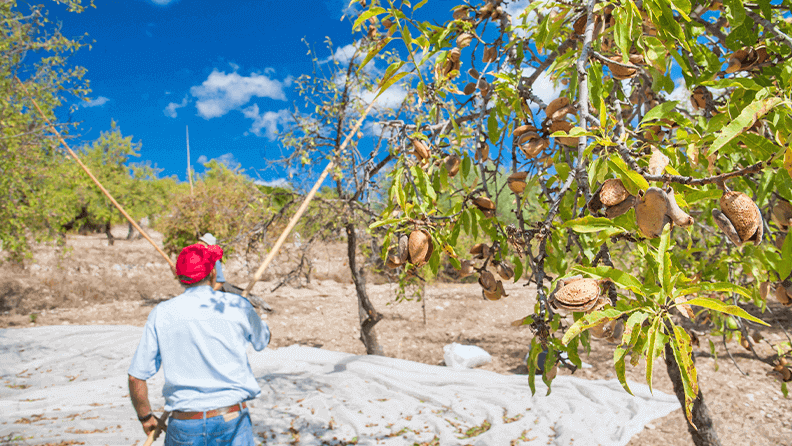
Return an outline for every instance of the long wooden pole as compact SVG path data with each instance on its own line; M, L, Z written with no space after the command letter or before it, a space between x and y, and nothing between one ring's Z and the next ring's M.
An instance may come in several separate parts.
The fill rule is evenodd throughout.
M187 160L187 173L190 186L191 195L193 195L193 186L191 166L190 155L189 137L189 133L188 126L186 126L186 138Z
M304 200L300 207L290 221L261 265L258 269L242 294L243 297L247 297L255 284L261 277L268 266L274 258L287 237L302 215L317 191L330 171L335 165L334 161L330 161L321 174L319 178ZM374 105L376 98L369 105L352 130L347 136L338 150L339 153L344 150L353 136L357 133L364 120Z
M108 192L91 172L81 161L77 156L75 152L70 148L56 128L41 110L22 81L15 75L15 79L22 87L38 112L44 120L50 127L61 143L84 171L130 223L141 233L163 257L174 270L176 266L171 259L165 253L149 236Z

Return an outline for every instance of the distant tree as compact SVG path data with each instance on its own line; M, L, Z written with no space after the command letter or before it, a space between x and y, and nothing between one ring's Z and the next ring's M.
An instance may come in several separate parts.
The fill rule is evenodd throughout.
M50 120L55 121L53 111L62 105L67 97L81 98L89 91L83 81L84 68L68 66L68 55L85 45L78 39L70 39L62 35L59 28L49 20L43 6L26 5L23 9L13 0L0 3L0 250L7 254L5 259L20 262L30 253L30 241L51 238L57 234L61 215L51 210L58 207L52 196L43 193L55 178L59 176L59 166L66 161L54 138L15 78L19 77ZM70 11L79 12L83 10L79 0L58 1L66 5Z

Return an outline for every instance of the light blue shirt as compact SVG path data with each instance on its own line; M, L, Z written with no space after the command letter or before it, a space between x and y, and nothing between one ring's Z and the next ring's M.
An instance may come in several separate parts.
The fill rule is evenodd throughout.
M217 274L216 278L216 282L220 283L224 283L225 281L224 275L223 273L222 264L220 260L217 260L215 266L216 274Z
M250 367L246 352L248 341L258 351L263 350L271 340L268 325L262 321L248 300L238 295L215 291L209 286L200 286L187 289L184 293L168 301L159 304L150 313L140 342L128 372L132 376L141 380L146 380L154 376L162 365L165 381L163 392L166 402L165 411L203 411L231 405L257 397L261 392Z

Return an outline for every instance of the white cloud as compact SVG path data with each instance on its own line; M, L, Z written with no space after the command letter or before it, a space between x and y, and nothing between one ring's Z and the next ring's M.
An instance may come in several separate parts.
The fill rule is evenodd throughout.
M245 105L254 97L264 97L279 100L287 100L283 89L291 84L291 78L287 77L284 81L273 80L269 76L254 73L247 77L234 72L228 74L214 70L201 85L192 87L190 92L197 99L196 104L199 116L208 119L222 116L229 112Z
M81 107L87 108L96 107L100 107L107 103L109 100L109 98L102 96L100 96L95 99L93 99L83 103Z
M385 109L383 108L395 109L399 107L407 96L407 91L402 87L398 85L394 85L390 87L377 98L374 108L377 109ZM367 106L374 99L379 90L371 91L366 90L362 92L358 92L357 96L361 98Z
M270 140L276 140L279 126L291 120L291 117L287 109L282 109L276 112L270 111L261 114L257 104L254 104L242 110L244 117L254 120L249 131L257 136L265 136Z
M349 63L355 55L357 49L355 44L353 43L341 47L337 47L333 55L329 56L325 59L319 63L329 63L335 61L342 65L345 65ZM357 59L361 59L362 54L358 54Z
M149 0L153 3L160 6L165 6L173 2L175 0Z
M554 99L558 98L560 94L565 88L561 85L554 85L554 82L550 78L547 71L543 71L537 78L533 85L532 90L533 94L537 96L546 105ZM538 109L538 104L529 101L532 110ZM524 70L523 75L526 76L530 76L533 72L530 70Z
M227 167L232 170L236 170L240 168L241 164L237 161L232 153L226 153L214 159L223 164Z
M209 161L207 157L205 155L201 155L197 160L198 163L203 164L207 163Z
M176 110L185 107L188 103L188 98L186 95L181 102L182 103L177 103L173 102L169 103L163 111L165 115L171 118L176 118L177 114Z
M258 180L254 181L254 184L259 185L271 187L277 187L288 188L291 186L287 179L283 178L279 178L275 179L266 181L262 180Z

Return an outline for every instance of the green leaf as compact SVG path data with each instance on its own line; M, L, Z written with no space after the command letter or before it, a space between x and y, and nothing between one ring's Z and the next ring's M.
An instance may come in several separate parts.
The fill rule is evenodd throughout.
M654 319L647 333L648 338L646 356L646 379L651 393L652 392L653 364L656 348L655 348L657 340L658 332L660 329L660 315L654 317Z
M387 90L395 83L402 79L404 77L410 73L408 72L401 72L389 78L383 83L379 91L373 100L375 100Z
M703 291L737 293L751 300L753 296L749 290L738 285L728 282L702 282L689 287L678 289L674 292L674 297L697 293Z
M495 144L500 138L500 132L496 115L496 111L492 110L489 115L487 122L488 132L488 136L490 140Z
M514 280L515 284L522 276L523 272L523 264L521 260L518 256L514 255L516 256L512 256L512 263L514 266Z
M707 157L713 154L723 147L738 135L750 128L754 125L756 121L782 102L787 102L778 97L771 97L765 99L757 100L752 103L743 109L739 116L723 128L718 134L707 152Z
M360 74L364 67L393 39L388 37L386 37L376 43L368 53L366 57L363 61L359 66L356 73Z
M597 325L605 320L612 320L617 318L624 314L624 311L620 311L613 308L609 308L607 309L587 314L576 321L565 333L561 341L563 345L567 345L574 337L579 335L583 331L596 325Z
M695 385L690 379L695 379L696 371L689 353L690 349L689 338L683 329L674 325L674 341L670 344L679 369L684 390L685 398L685 408L686 416L691 425L694 425L692 419L692 406L698 392L697 382Z
M641 122L646 123L655 120L666 118L669 113L674 111L679 101L668 101L670 102L665 102L654 107L644 116Z
M648 182L637 172L631 170L621 158L617 156L609 157L609 164L613 170L622 181L626 189L633 195L637 195L639 190L647 190L649 186Z
M535 337L531 342L528 359L526 361L529 373L528 376L529 387L531 390L533 396L536 393L535 384L536 362L539 354L542 350L542 345L536 341Z
M779 277L785 278L789 276L792 271L792 236L786 236L783 245L782 245L780 261L778 265L777 270Z
M666 225L663 230L657 252L655 257L658 264L658 275L661 279L661 283L664 294L664 298L670 296L671 292L671 265L670 256L668 252L670 241L671 225Z
M353 30L357 31L362 23L372 17L381 14L388 12L384 8L380 7L373 7L368 10L362 13L356 20L353 25Z
M642 282L635 277L628 273L605 265L600 265L596 267L587 267L578 265L572 268L574 270L582 273L594 278L603 279L610 279L621 288L627 289L637 294L644 295L644 291L642 288Z
M622 345L634 345L640 333L643 322L649 317L649 314L641 311L637 311L630 315L625 324L625 329L622 338ZM635 328L639 328L636 332Z
M574 231L580 233L591 233L605 230L616 229L621 230L618 232L628 232L627 229L616 224L610 219L603 217L596 217L590 215L568 221L561 225L562 228L570 228Z
M382 226L391 225L402 221L402 219L400 218L391 218L393 219L389 219L373 222L369 227L369 229L372 229L377 228Z
M719 300L710 298L694 298L686 302L686 304L704 307L710 309L724 313L740 317L769 327L770 325L759 319L751 315L741 308L734 305L729 305Z
M633 395L627 383L626 375L625 356L628 350L621 347L617 347L614 351L614 366L616 373L618 379L622 386L629 394Z

